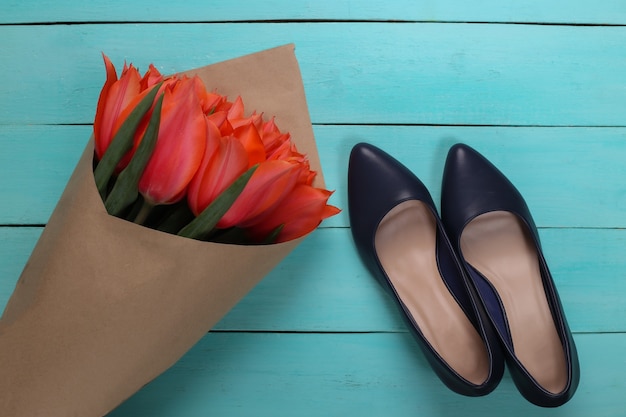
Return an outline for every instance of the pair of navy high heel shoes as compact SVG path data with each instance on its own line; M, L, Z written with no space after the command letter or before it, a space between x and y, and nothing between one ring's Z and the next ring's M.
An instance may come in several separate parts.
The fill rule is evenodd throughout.
M557 291L542 252L536 227L524 199L508 179L482 155L467 145L457 144L450 149L444 169L440 218L427 188L412 172L388 154L372 145L360 143L351 152L348 174L349 215L355 244L365 264L396 303L411 332L436 374L452 391L469 396L481 396L490 393L501 380L506 362L515 385L527 400L539 406L554 407L562 405L572 397L579 382L579 368L576 350Z

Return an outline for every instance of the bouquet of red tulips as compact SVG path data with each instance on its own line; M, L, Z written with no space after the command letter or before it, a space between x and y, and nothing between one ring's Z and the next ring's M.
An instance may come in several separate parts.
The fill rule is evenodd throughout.
M125 67L119 79L111 61L105 56L107 79L100 96L94 126L96 165L95 180L108 212L158 229L192 238L239 243L272 243L290 240L308 234L325 218L339 212L335 207L326 204L331 192L312 186L316 173L311 170L306 156L298 152L289 134L280 131L273 117L264 121L263 114L254 112L246 117L242 98L238 96L234 102L214 92L208 92L199 76L182 75L164 78L153 65L141 78L139 71L131 65Z
M339 211L326 203L331 193L325 190L298 66L292 44L168 77L162 76L152 65L143 77L133 65L125 66L119 78L112 63L105 57L107 78L99 98L94 125L94 133L16 285L0 321L0 415L16 417L101 417L172 365L204 335L243 296L325 218ZM259 111L246 115L243 102Z

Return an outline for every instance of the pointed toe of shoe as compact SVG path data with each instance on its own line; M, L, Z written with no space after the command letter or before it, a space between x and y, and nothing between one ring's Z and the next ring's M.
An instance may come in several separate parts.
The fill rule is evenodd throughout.
M394 158L380 149L368 143L359 143L353 147L350 155L348 171L348 200L349 214L352 231L357 245L361 247L371 245L376 228L381 219L395 206L403 201L411 199L424 201L432 207L434 204L431 197L423 183L408 169Z
M579 382L579 366L575 345L553 280L542 252L538 232L527 205L520 193L504 175L482 155L467 145L457 144L450 149L444 170L442 190L442 221L480 303L483 307L503 347L513 380L521 394L529 401L539 406L555 407L567 402L573 395Z
M517 189L503 173L481 154L466 144L456 144L450 148L445 164L442 185L442 198L441 203L442 217L450 237L458 236L468 221L479 215L492 211L505 211L514 213L528 222L531 229L535 232L536 228L525 201Z

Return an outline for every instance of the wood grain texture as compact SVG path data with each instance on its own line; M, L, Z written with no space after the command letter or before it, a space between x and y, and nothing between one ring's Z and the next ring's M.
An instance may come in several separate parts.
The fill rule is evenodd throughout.
M494 125L625 126L626 103L623 82L626 65L623 50L626 40L626 27L550 26L539 25L342 23L253 24L143 24L0 26L1 47L0 76L12 82L0 84L0 124L60 124L91 123L99 91L104 81L104 70L100 53L105 51L120 68L125 59L144 69L153 61L165 74L180 71L287 43L295 43L313 123Z
M613 417L623 415L623 371L626 366L623 352L626 348L625 334L576 335L583 375L578 395L560 409L541 409L524 401L507 375L493 393L486 397L468 398L452 393L438 380L408 334L242 334L214 333L208 335L175 366L112 413L110 417L149 416L153 417L248 416L345 416L376 417L391 415L400 417L431 416L497 417L502 416L582 416Z
M569 1L565 0L532 0L521 2L504 2L496 0L480 0L469 2L461 0L401 0L397 1L371 0L366 2L357 0L340 1L324 0L273 0L260 3L250 0L239 0L227 2L209 2L201 0L190 0L179 6L173 7L167 3L143 0L128 2L121 0L101 0L82 3L79 7L71 0L5 0L0 5L0 23L73 22L173 22L222 21L228 22L268 20L342 20L454 22L515 22L611 24L626 24L626 10L621 0L603 0L601 8L598 3L590 0Z
M380 146L414 171L428 187L435 201L439 202L442 171L448 147L457 142L467 142L484 154L509 177L525 196L539 227L626 227L626 182L617 180L624 176L626 128L512 128L401 126L313 126L328 187L337 191L330 201L346 210L323 224L329 227L347 227L347 175L349 152L354 144L363 140ZM91 133L91 126L0 126L0 198L12 202L0 211L0 224L45 224Z

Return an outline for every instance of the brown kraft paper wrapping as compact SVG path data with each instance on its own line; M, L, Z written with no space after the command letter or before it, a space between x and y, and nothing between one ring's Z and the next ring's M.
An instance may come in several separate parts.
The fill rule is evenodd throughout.
M257 283L302 240L267 246L236 246L197 241L155 231L108 215L95 187L92 171L93 139L88 145L20 277L0 321L0 415L15 417L102 417L172 365L200 339ZM209 88L232 99L241 94L248 113L255 109L269 117L274 115L281 130L290 132L299 150L306 153L318 175L316 186L324 186L300 74L292 44L193 70Z

